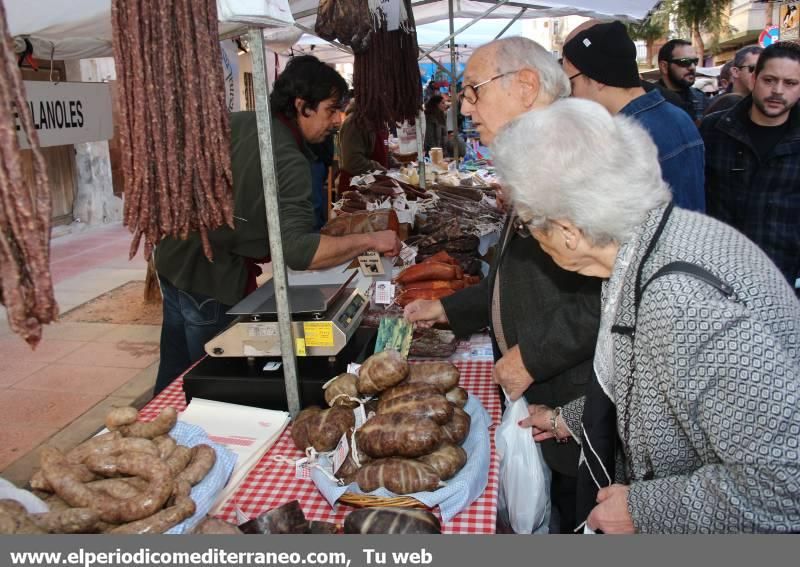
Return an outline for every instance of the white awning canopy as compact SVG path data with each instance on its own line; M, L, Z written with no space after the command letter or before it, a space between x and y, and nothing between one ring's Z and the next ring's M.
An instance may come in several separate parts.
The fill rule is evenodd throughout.
M17 39L18 50L23 50L24 38L28 38L33 47L35 57L43 59L77 59L112 56L110 10L111 0L35 0L4 0L11 34ZM313 29L319 0L217 0L220 22L220 37L231 37L244 33L246 26L283 27L291 26L295 21L307 29ZM550 17L572 15L604 18L643 19L658 0L578 0L563 2L555 2L548 0L509 0L485 18L510 20L525 10L521 18ZM416 23L420 25L449 19L447 0L412 0ZM454 0L454 17L474 19L482 16L499 0Z

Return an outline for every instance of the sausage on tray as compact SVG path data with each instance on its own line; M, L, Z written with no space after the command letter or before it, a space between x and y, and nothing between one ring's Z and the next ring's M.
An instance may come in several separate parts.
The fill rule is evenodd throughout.
M105 425L111 432L123 426L137 422L139 412L136 408L129 406L124 406L122 407L115 407L110 410L105 419Z
M410 365L410 368L406 383L415 383L420 382L430 384L434 386L443 394L458 385L460 374L459 370L454 364L444 361L438 362L424 362Z
M150 439L169 433L175 425L177 421L177 410L171 407L167 407L162 410L156 418L148 422L138 422L122 426L118 429L124 437L138 437Z
M57 448L45 447L41 454L41 464L45 477L59 497L74 507L89 507L97 511L102 521L110 523L129 522L149 516L161 509L172 492L174 484L168 466L156 457L141 453L132 453L116 457L106 457L116 465L110 468L104 463L103 470L113 470L113 474L140 476L149 481L148 488L138 497L133 499L119 500L87 488L65 465L66 461Z
M370 462L361 467L355 475L355 479L362 491L371 492L382 487L396 494L407 494L434 490L439 486L440 478L432 467L422 462L413 460L393 457Z
M357 381L357 376L350 373L342 373L327 383L324 387L324 393L325 399L329 406L339 405L348 408L353 409L359 405L359 393L356 385Z
M442 439L442 429L433 421L426 418L417 418L396 414L377 415L368 420L356 433L356 444L358 448L371 457L376 458L399 456L414 458L429 453L439 445Z
M449 443L444 443L437 449L431 453L418 458L418 460L430 466L434 469L441 480L448 480L457 474L466 463L467 459L467 455L462 447Z
M345 518L344 529L345 534L441 534L441 526L437 517L427 510L385 507L387 508L363 508L352 512Z
M453 414L453 407L442 394L429 392L418 392L388 400L379 400L377 415L399 414L419 418L428 418L440 425L448 422Z
M196 507L195 502L187 495L190 488L186 482L178 481L175 490L178 494L173 505L163 509L148 517L124 524L112 529L107 533L116 534L156 534L163 533L195 513Z
M208 473L216 462L216 452L212 447L206 444L199 444L191 449L192 455L191 461L185 469L175 476L176 483L185 482L192 486L198 484Z
M442 440L447 441L456 445L460 445L468 436L471 422L471 418L465 411L460 408L454 407L454 411L452 419L447 423L441 427Z
M99 518L97 512L89 508L68 508L68 509L37 514L30 514L30 518L38 527L47 532L52 533L72 534L89 533L96 531Z
M374 395L404 380L409 373L409 365L399 352L392 350L386 350L368 357L360 368L357 383L358 391L364 395Z
M397 276L396 281L401 284L406 285L414 282L430 280L455 280L463 278L463 270L458 266L441 262L436 262L432 261L410 266L404 270Z
M408 383L404 382L386 390L380 394L379 405L381 403L388 402L393 399L420 392L431 393L439 393L439 390L433 385L425 383Z
M468 394L466 390L462 388L457 386L447 391L445 395L446 399L452 404L458 407L463 409L466 404L468 400Z

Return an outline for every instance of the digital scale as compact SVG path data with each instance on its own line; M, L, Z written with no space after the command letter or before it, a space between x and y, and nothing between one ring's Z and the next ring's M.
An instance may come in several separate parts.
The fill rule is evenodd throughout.
M346 371L349 362L361 362L372 353L376 329L358 329L369 303L367 292L373 281L354 270L331 270L289 274L288 295L292 321L292 342L296 353L301 406L325 405L322 385L331 378ZM271 279L227 312L238 317L229 327L205 344L207 355L185 375L183 388L188 401L194 397L272 409L287 409L274 288Z

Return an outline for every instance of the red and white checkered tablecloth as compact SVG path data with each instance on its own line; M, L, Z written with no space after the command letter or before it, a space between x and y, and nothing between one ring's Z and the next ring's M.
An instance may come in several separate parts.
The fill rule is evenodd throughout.
M237 523L236 507L250 518L292 500L298 500L307 518L342 524L345 516L354 508L338 504L334 510L319 492L311 480L296 480L293 461L305 455L295 448L288 427L276 443L250 472L226 503L220 514L223 519ZM487 487L480 497L443 527L444 533L453 534L494 533L496 528L499 460L495 451L493 430L500 423L502 411L497 389L491 380L492 361L455 361L461 373L460 385L478 398L489 413L492 421L490 470ZM182 388L182 378L178 378L140 411L140 415L147 420L155 417L163 408L171 406L181 411L187 406ZM274 457L289 458L289 462Z

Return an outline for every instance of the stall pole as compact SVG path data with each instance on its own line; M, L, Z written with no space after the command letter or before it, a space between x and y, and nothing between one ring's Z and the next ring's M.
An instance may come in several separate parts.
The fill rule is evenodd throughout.
M277 180L274 164L271 123L272 119L269 107L267 73L262 31L260 28L250 28L248 36L252 51L253 80L262 174L270 252L273 268L273 280L278 318L279 336L288 408L293 418L300 410L297 364L294 348L288 297L287 275L284 259L280 226Z
M452 146L453 148L453 159L458 166L459 150L457 141L459 136L458 119L457 75L455 45L454 19L453 0L448 0L449 23L450 39L449 47L450 51L450 60L451 64L450 69L450 94L451 100L450 111L452 118L454 138Z
M494 39L496 40L502 37L509 28L517 21L523 16L527 9L523 7L500 32L496 35Z
M419 185L423 192L426 188L426 169L425 160L424 139L422 133L422 127L425 122L425 116L424 111L420 110L417 118L415 131L416 135L418 161L419 165Z

